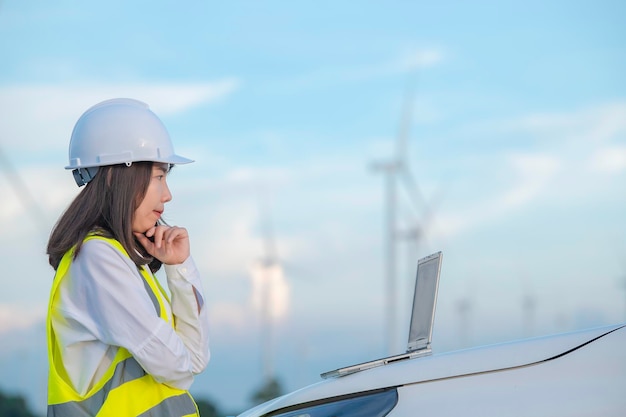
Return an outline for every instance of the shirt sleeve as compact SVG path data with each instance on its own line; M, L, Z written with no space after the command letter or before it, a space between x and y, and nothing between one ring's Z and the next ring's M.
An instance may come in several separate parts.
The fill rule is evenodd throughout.
M189 278L195 285L188 281L183 274L168 274L168 287L171 280L177 284L172 286L172 310L174 314L175 328L157 315L149 295L143 283L143 279L132 260L104 241L92 240L84 243L79 254L72 264L71 275L73 280L80 280L81 293L85 294L83 324L97 339L107 344L126 348L144 369L158 381L182 389L188 389L193 381L193 375L203 370L209 361L208 340L208 322L206 306L197 309L195 289L201 291L199 275L191 259L173 269L190 271ZM191 315L196 308L195 318ZM182 317L177 317L179 311Z
M209 346L208 309L205 304L200 276L193 260L190 256L182 265L164 265L168 287L171 293L171 304L176 332L190 351L194 374L200 373L206 366L210 357Z

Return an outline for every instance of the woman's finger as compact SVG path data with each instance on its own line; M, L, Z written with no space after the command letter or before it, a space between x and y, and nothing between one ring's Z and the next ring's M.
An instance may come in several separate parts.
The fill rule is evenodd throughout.
M148 253L152 255L154 251L154 245L152 241L145 235L144 234L135 232L134 234L137 239L141 245L145 248Z

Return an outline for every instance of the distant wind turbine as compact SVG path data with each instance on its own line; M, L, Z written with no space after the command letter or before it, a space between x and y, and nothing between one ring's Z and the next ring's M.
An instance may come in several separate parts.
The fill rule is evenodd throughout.
M407 194L414 210L419 211L418 207L422 207L424 217L430 218L432 214L429 209L408 164L408 138L410 133L415 92L415 79L409 79L405 93L403 108L395 149L395 153L390 160L376 162L371 165L372 170L385 173L386 213L385 217L386 239L386 331L387 353L392 354L397 352L396 344L397 334L396 326L398 322L396 309L397 303L396 274L396 240L400 238L409 238L416 241L422 237L422 231L417 224L409 231L400 232L397 228L397 190L396 181L399 180Z
M279 261L278 251L267 198L264 194L261 198L260 209L261 228L263 239L263 255L259 262L254 266L252 273L258 288L261 314L261 356L264 379L269 382L274 376L273 361L273 346L274 330L273 326L274 318L285 312L287 301L287 290L282 267Z
M0 168L3 172L25 211L30 215L37 227L47 236L49 226L43 210L36 200L30 192L26 182L22 178L18 170L14 167L8 155L4 153L1 145L0 148Z
M536 303L536 299L531 288L532 284L529 278L523 275L524 292L522 298L523 324L523 333L525 337L530 337L534 335L535 331L535 319Z

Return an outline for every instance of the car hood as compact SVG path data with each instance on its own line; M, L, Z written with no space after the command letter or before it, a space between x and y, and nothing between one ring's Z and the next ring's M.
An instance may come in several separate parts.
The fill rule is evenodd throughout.
M239 415L242 417L254 417L288 406L326 398L367 391L388 387L428 381L506 369L527 365L556 358L624 326L623 324L598 328L486 346L451 352L418 357L395 362L342 376L323 380L260 405Z

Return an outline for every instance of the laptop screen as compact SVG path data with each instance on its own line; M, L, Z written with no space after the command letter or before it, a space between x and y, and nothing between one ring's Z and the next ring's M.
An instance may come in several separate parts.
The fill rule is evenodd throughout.
M442 252L438 252L418 260L413 306L410 324L407 352L430 348L434 318L441 264L442 256Z
M409 359L431 353L430 349L438 286L442 257L442 252L438 252L418 260L413 307L410 325L407 352L405 353L341 368L321 374L322 378L338 377L401 360Z

